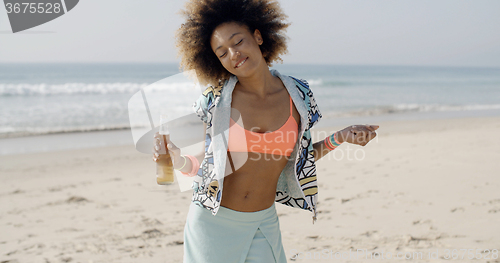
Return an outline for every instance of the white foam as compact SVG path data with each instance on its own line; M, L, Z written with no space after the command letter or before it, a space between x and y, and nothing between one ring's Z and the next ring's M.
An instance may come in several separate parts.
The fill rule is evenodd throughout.
M480 104L466 105L451 105L429 104L398 104L394 105L394 109L399 112L403 112L412 111L421 112L444 111L454 111L475 110L485 110L500 109L500 104L478 105Z
M307 80L307 81L310 86L313 85L321 85L323 84L323 80L321 79L313 79L311 80Z
M42 95L46 96L50 95L73 94L104 94L117 93L128 94L136 92L142 88L149 86L151 91L163 91L182 92L192 83L162 83L158 84L138 83L75 83L53 84L40 83L36 84L20 83L22 84L12 84L0 83L0 96L19 96Z

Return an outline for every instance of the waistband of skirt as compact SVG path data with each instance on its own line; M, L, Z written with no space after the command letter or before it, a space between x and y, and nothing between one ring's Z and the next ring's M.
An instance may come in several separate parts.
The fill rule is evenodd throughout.
M275 204L274 202L269 208L263 210L252 212L243 212L220 206L215 217L222 217L233 220L250 222L255 221L260 221L264 219L276 217L277 215ZM195 205L199 209L203 209L205 213L210 213L210 216L214 216L211 211L196 204L192 202L191 205Z

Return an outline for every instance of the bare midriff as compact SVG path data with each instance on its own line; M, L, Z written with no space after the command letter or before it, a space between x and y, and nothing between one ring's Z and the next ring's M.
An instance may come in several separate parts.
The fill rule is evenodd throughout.
M254 212L264 210L272 206L275 200L278 179L282 171L290 158L285 155L255 152L228 152L228 159L226 163L226 174L224 181L221 202L221 206L237 211L244 212ZM232 107L237 109L241 115L246 130L250 130L261 133L278 130L289 116L289 93L283 85L282 90L263 99L254 99L234 90L233 95ZM293 106L292 115L300 128L300 117L295 107ZM231 117L236 120L239 116L232 111ZM235 170L234 172L231 167L231 161Z
M263 210L271 207L275 200L276 189L278 180L281 173L287 162L287 157L285 156L261 153L252 153L254 152L244 153L235 152L230 154L230 157L234 163L238 163L243 159L247 159L241 167L224 178L221 205L230 209L243 212L253 212Z

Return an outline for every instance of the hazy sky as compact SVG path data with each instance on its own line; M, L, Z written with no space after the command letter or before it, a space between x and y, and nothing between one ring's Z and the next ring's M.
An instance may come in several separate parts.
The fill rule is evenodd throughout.
M285 63L308 63L374 65L418 65L500 67L500 1L493 0L316 0L280 0L281 5L292 23L288 30L289 42L289 54L283 57ZM178 12L183 6L185 1L154 0L143 1L131 0L82 0L75 8L62 17L24 32L12 34L4 6L0 6L0 62L173 62L177 62L173 36L182 21Z

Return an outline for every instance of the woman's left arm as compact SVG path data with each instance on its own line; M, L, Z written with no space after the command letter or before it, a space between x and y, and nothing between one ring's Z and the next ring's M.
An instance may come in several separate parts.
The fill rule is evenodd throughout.
M376 137L376 130L380 127L377 125L353 125L336 132L336 142L339 144L346 142L359 145L364 146L371 140ZM332 135L324 139L313 144L314 156L314 160L316 161L320 159L331 151L337 147L332 143L334 140Z

